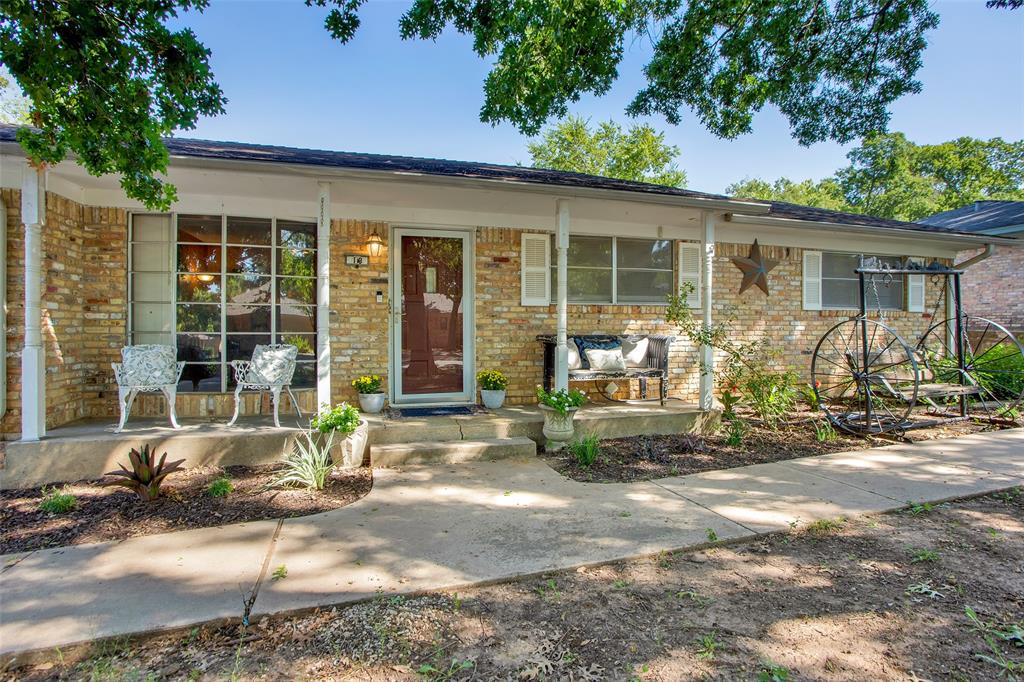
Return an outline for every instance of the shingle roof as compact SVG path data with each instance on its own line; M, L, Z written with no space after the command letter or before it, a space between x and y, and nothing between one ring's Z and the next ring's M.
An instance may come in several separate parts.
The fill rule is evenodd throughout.
M1011 201L985 200L971 203L956 209L938 213L920 220L924 224L970 233L983 233L988 230L1019 225L1024 226L1024 201Z
M769 216L808 221L955 234L957 230L941 227L848 213L781 202L767 202L579 173L518 166L439 159L308 149L245 143L183 138L165 138L165 143L171 156L236 161L282 163L321 167L419 174L445 177L478 179L564 187L635 192L639 194L715 200L756 202L770 204ZM0 141L15 141L17 126L0 124Z

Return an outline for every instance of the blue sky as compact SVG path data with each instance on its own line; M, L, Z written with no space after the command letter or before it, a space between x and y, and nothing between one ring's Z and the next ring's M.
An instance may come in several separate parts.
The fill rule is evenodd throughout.
M187 14L182 19L213 52L212 63L217 78L229 99L226 115L203 120L185 136L331 149L506 163L529 162L525 137L508 124L493 127L478 120L483 80L490 65L472 53L470 39L450 31L435 43L399 40L396 22L408 5L404 2L371 2L362 12L363 23L354 41L345 46L333 41L322 27L323 12L294 1L214 0L204 15ZM890 129L902 131L917 143L938 142L960 136L1024 138L1024 11L987 10L983 0L932 3L941 16L941 26L931 34L921 73L923 92L896 102ZM678 127L657 118L646 119L682 150L681 164L693 189L722 192L729 183L745 177L821 178L845 163L846 148L829 142L802 148L791 139L786 121L774 110L765 110L755 119L754 133L732 141L715 138L688 115ZM642 84L642 67L650 53L648 44L638 42L629 48L614 89L605 97L585 97L572 111L599 121L611 118L627 124L624 108Z

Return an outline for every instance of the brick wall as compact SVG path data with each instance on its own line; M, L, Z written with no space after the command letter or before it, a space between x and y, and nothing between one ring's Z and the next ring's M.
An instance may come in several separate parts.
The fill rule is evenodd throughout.
M965 311L973 315L990 319L1003 325L1015 332L1024 333L1024 248L1011 248L1000 245L992 256L980 263L968 268L962 278L962 288L963 304ZM956 261L961 262L982 252L982 250L960 252Z
M125 337L126 311L126 256L127 214L124 210L87 207L55 194L47 193L47 222L43 229L43 265L45 276L42 293L42 330L46 361L47 427L54 427L83 417L112 415L116 413L116 391L109 363L117 359ZM20 213L20 191L3 189L3 198L8 210L7 239L8 268L7 273L7 412L2 421L3 439L16 439L20 432L20 363L24 325L24 236Z

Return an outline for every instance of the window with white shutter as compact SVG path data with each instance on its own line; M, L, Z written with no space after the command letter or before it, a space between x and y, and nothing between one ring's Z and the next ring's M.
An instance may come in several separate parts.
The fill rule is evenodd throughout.
M803 309L808 310L822 310L822 253L817 251L804 251L803 256L802 280L803 296Z
M679 286L686 284L692 285L693 291L688 297L687 302L691 308L699 308L701 304L701 288L703 264L702 252L703 246L697 243L689 243L681 242L679 249Z
M907 275L907 310L911 312L925 312L925 275ZM909 261L919 265L924 265L924 259L920 258L910 258Z
M546 306L550 304L551 292L549 271L550 265L550 240L548 235L523 233L521 243L521 305L526 306Z

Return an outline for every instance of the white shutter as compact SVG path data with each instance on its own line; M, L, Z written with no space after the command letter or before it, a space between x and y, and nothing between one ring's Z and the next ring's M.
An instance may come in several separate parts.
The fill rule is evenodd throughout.
M803 309L808 310L822 310L822 288L821 284L822 268L822 253L818 251L803 251L802 281L803 297Z
M925 275L921 275L908 275L906 279L907 289L906 299L907 306L907 310L911 312L925 312ZM907 261L923 265L925 260L921 258L909 258Z
M703 265L702 250L702 244L681 242L679 246L679 287L687 283L693 285L693 293L689 295L687 301L691 308L699 308L701 304L701 289Z
M537 234L523 233L521 241L521 305L526 306L548 306L551 301L550 276L550 237L545 234Z

